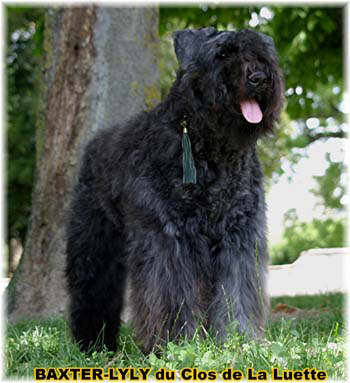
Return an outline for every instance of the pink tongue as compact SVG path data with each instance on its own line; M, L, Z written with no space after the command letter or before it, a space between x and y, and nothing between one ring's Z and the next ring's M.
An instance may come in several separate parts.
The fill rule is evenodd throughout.
M250 123L255 123L253 124L259 123L262 119L263 115L260 108L258 104L255 100L251 99L252 100L246 100L241 102L241 105L240 103L242 113L246 120Z

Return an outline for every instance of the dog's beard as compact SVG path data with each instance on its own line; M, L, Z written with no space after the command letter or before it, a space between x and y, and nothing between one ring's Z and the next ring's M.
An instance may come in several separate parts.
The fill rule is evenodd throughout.
M263 114L259 105L256 100L252 99L248 99L250 100L245 100L240 102L241 111L246 120L250 123L255 124L260 123L263 117Z

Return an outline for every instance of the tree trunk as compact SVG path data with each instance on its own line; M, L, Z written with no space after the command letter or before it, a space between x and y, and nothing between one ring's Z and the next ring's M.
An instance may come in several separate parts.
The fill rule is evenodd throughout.
M159 101L158 74L158 10L154 8L105 8L91 6L80 8L49 9L47 16L45 35L46 60L44 70L44 80L43 99L37 127L37 177L34 191L30 226L21 262L8 288L8 310L10 321L17 321L23 318L44 318L65 313L67 303L66 282L64 277L65 255L64 225L71 190L75 180L80 157L86 142L97 130L128 118L138 112L152 107Z

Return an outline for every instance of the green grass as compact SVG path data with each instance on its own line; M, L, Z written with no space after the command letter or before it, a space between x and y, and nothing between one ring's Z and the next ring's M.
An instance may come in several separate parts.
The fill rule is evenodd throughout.
M223 346L218 345L209 335L203 339L198 334L191 340L184 339L177 344L170 342L156 354L144 356L135 342L129 328L124 326L121 331L119 351L115 354L110 352L94 352L89 356L80 352L76 344L71 341L67 324L64 320L28 321L8 327L6 337L6 377L16 378L33 378L34 367L151 367L153 372L162 367L169 369L179 370L184 367L194 367L207 370L213 369L219 372L228 367L241 370L245 373L247 367L252 367L256 370L266 370L270 373L272 368L301 370L308 367L328 371L329 378L346 380L345 371L345 327L343 315L344 298L343 294L328 294L319 296L290 298L284 297L271 300L272 310L280 303L298 308L298 316L272 317L267 327L265 340L258 342L248 340L233 331Z

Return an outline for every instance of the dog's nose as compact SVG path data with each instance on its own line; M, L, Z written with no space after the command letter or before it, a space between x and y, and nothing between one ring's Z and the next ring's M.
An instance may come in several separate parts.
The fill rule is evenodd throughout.
M256 71L248 76L248 80L249 84L253 86L257 86L263 82L267 77L265 73L262 71Z

